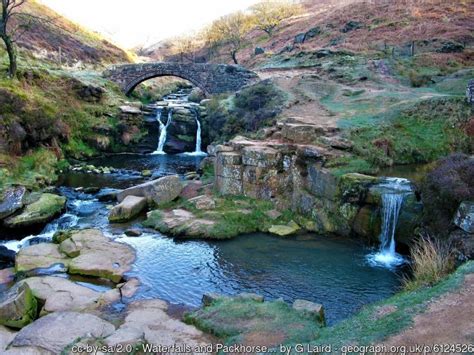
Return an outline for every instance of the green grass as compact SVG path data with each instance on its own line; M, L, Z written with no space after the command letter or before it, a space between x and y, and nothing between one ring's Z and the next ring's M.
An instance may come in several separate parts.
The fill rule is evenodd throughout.
M474 262L471 261L464 264L460 267L452 274L439 283L431 287L420 288L413 291L407 291L401 292L383 301L367 306L360 312L356 315L332 327L324 328L320 331L319 336L311 343L317 345L330 344L337 346L352 344L367 345L379 343L390 336L396 334L410 326L413 321L413 317L425 310L432 299L439 297L448 292L454 291L459 288L462 284L466 275L474 272ZM377 311L383 306L388 307L392 307L395 311L381 316L377 315Z
M292 309L289 305L282 301L264 302L235 298L223 298L215 301L209 306L184 316L187 323L193 324L202 330L223 339L227 344L241 343L248 336L255 335L260 336L262 342L269 342L265 337L275 337L277 344L267 344L269 345L286 344L296 342L306 342L315 338L322 326L311 316L300 313Z

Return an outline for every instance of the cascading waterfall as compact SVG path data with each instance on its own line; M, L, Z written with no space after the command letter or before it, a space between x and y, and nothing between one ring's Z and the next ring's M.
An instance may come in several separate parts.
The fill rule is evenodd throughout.
M369 263L375 266L393 267L403 264L405 261L403 257L396 253L396 248L395 235L397 224L401 209L405 196L409 194L412 190L408 180L399 178L387 178L384 183L378 185L382 193L382 230L380 236L380 247L378 252L369 255L368 258Z
M193 156L204 156L208 154L202 151L202 147L201 124L199 120L199 116L198 112L195 112L196 124L197 124L196 139L196 143L195 150L194 152L190 152L184 153L184 155Z
M151 153L154 154L159 154L163 155L167 153L164 152L164 146L166 142L167 134L167 129L172 120L172 111L171 107L168 111L168 116L166 124L164 124L161 120L162 110L160 107L157 111L156 118L159 123L160 127L160 134L159 139L158 146L155 152Z

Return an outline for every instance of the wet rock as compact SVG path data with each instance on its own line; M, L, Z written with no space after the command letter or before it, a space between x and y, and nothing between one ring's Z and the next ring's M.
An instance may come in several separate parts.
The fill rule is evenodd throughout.
M21 249L17 254L15 261L15 270L18 272L27 272L35 269L44 268L48 268L56 264L68 265L69 260L64 254L60 252L56 244L44 243L40 244L34 245Z
M190 203L194 205L197 209L202 210L206 210L215 209L216 205L216 203L214 199L210 197L205 195L201 195L196 197L189 200Z
M55 232L52 238L53 243L59 244L71 237L72 233L72 231L68 230L64 231L59 231Z
M144 341L150 344L166 346L175 346L180 347L189 346L193 348L211 343L210 339L203 333L193 326L185 324L181 321L172 318L166 313L167 309L167 305L164 301L158 300L144 300L132 302L127 309L127 315L123 324L111 335L104 340L107 345L126 344L134 344L140 341Z
M207 293L203 294L202 299L202 303L204 307L210 306L213 302L226 298L230 298L229 297L218 293L212 292Z
M275 234L281 236L287 236L292 235L296 233L301 230L300 226L295 222L294 221L290 221L287 225L272 225L269 230L270 233Z
M125 231L124 234L131 237L137 237L142 235L142 231L141 231L138 229L129 229Z
M109 215L109 222L123 222L131 220L137 216L145 209L147 205L147 201L145 197L140 197L128 195L121 203L113 207Z
M26 206L23 212L19 215L7 218L4 223L9 228L19 228L37 225L45 224L55 218L58 214L62 212L65 207L66 199L65 197L47 193L43 193L38 200Z
M18 284L9 290L3 293L0 297L0 324L10 327L19 329L30 323L36 318L37 312L37 302L31 290L28 285Z
M32 291L34 296L40 303L44 305L40 313L42 315L59 311L82 311L95 309L101 305L99 301L102 297L102 293L80 285L61 277L46 276L44 277L32 277L21 281L21 283L26 283Z
M463 201L460 205L458 209L454 218L454 224L466 232L473 234L474 232L474 202Z
M298 299L293 302L292 308L299 312L305 313L315 317L316 321L324 323L325 321L324 310L323 305L304 300L303 300Z
M97 199L102 202L106 202L115 201L116 199L117 194L120 190L105 188L107 189L102 189L96 196Z
M142 176L145 177L151 177L152 175L152 171L150 170L143 170L141 173Z
M122 284L118 284L117 287L120 291L121 296L124 297L130 298L131 297L137 292L140 285L140 281L136 278L131 278L131 279Z
M14 268L7 268L0 270L0 285L7 284L11 282L15 279L15 272Z
M149 203L160 204L168 203L178 197L182 190L183 186L178 175L174 175L172 176L168 176L142 184L122 191L117 194L117 199L120 203L129 195L141 197L145 197Z
M32 346L42 348L57 354L61 353L65 347L81 338L87 337L98 338L104 338L110 335L115 331L115 327L110 323L94 315L85 313L69 312L54 312L41 318L24 328L16 335L11 344L12 349Z
M15 259L15 252L9 249L2 245L0 245L0 266L3 265L10 265L14 263Z
M6 190L0 198L0 220L10 216L23 207L23 202L26 191L26 187L20 186L18 187L10 188Z

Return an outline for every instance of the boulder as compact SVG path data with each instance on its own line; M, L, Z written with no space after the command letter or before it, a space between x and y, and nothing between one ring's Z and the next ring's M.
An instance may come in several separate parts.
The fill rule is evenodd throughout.
M19 228L37 225L45 224L53 219L65 209L66 199L65 197L47 193L42 194L38 200L28 205L21 214L7 218L4 223L9 228Z
M25 272L40 268L48 268L56 264L63 264L67 269L68 273L105 278L117 283L121 281L125 272L129 271L135 258L135 253L132 247L125 244L116 242L105 236L101 231L92 229L72 231L70 237L59 244L45 243L34 245L21 249L17 255L15 263L15 268L17 272Z
M0 245L0 267L2 267L2 265L11 265L14 263L15 259L15 252L9 249L2 245Z
M214 199L210 197L205 195L201 195L193 198L189 200L190 203L194 205L196 209L202 210L206 210L215 209L216 205L216 203Z
M36 245L32 245L21 249L17 254L15 261L15 268L16 272L27 272L35 269L48 268L56 264L62 264L67 266L69 260L66 255L60 252L58 246L55 244L45 243L41 243Z
M187 181L183 189L180 194L180 197L187 199L190 199L196 197L200 194L199 192L203 185L201 181L189 181L188 183Z
M455 215L454 220L454 224L466 232L473 234L474 232L474 202L464 201L460 205Z
M297 299L293 303L292 308L299 312L305 313L315 317L316 321L323 323L325 322L324 310L323 305L317 303L309 302L311 301Z
M15 187L7 189L0 198L0 220L10 216L17 211L23 207L23 202L26 191L26 187L20 186L19 187Z
M12 349L19 348L20 350L24 347L39 347L57 354L61 353L69 345L81 338L89 337L101 339L110 335L115 331L115 327L110 323L92 314L73 312L54 312L38 319L37 321L25 327L16 335L11 344Z
M142 231L138 229L132 228L131 229L127 229L124 233L126 235L132 237L137 237L142 235Z
M117 194L117 199L120 203L128 196L133 195L131 196L145 197L148 203L162 204L170 202L179 196L183 188L181 181L178 175L174 175L172 176L168 176L155 180L133 187L123 190Z
M36 318L37 312L37 302L31 290L28 285L21 284L17 284L5 293L4 291L0 297L0 324L3 325L14 328L21 328L32 322Z
M260 55L265 53L265 52L264 48L260 47L256 47L254 51L255 56L256 55Z
M125 105L124 105L119 107L121 113L129 115L138 115L142 114L142 111L138 108L133 106Z
M15 336L16 332L3 326L0 326L0 352L1 354L5 354L5 352L8 346Z
M94 309L102 305L100 301L102 298L103 293L91 289L61 277L45 276L43 277L32 277L21 281L29 286L34 296L40 303L44 305L41 311L41 315L59 311L82 311Z
M290 221L287 225L272 225L269 230L270 233L275 234L281 236L287 236L292 235L296 233L301 229L299 225L295 222L294 221Z
M275 167L280 161L281 156L279 152L275 149L269 147L263 146L250 146L243 149L242 161L244 165L254 166L267 168L270 167Z
M147 205L147 201L145 197L140 197L128 195L121 203L113 207L109 215L109 222L123 222L131 220L137 216L145 209Z

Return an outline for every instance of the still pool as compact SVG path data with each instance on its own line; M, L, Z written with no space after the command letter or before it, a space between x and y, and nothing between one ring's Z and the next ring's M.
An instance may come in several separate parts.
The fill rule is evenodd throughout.
M299 298L324 304L328 324L332 324L351 315L365 305L388 297L396 291L400 284L400 276L395 272L382 268L371 267L366 261L367 248L355 241L346 238L311 234L302 235L295 238L283 239L264 234L245 235L229 241L214 242L200 241L178 241L158 235L147 234L138 238L123 237L118 239L133 246L137 251L137 259L132 273L140 278L143 285L137 298L148 298L157 297L176 304L199 306L203 293L212 292L227 294L234 294L242 292L252 292L263 295L267 299L276 299L280 297L289 302Z

